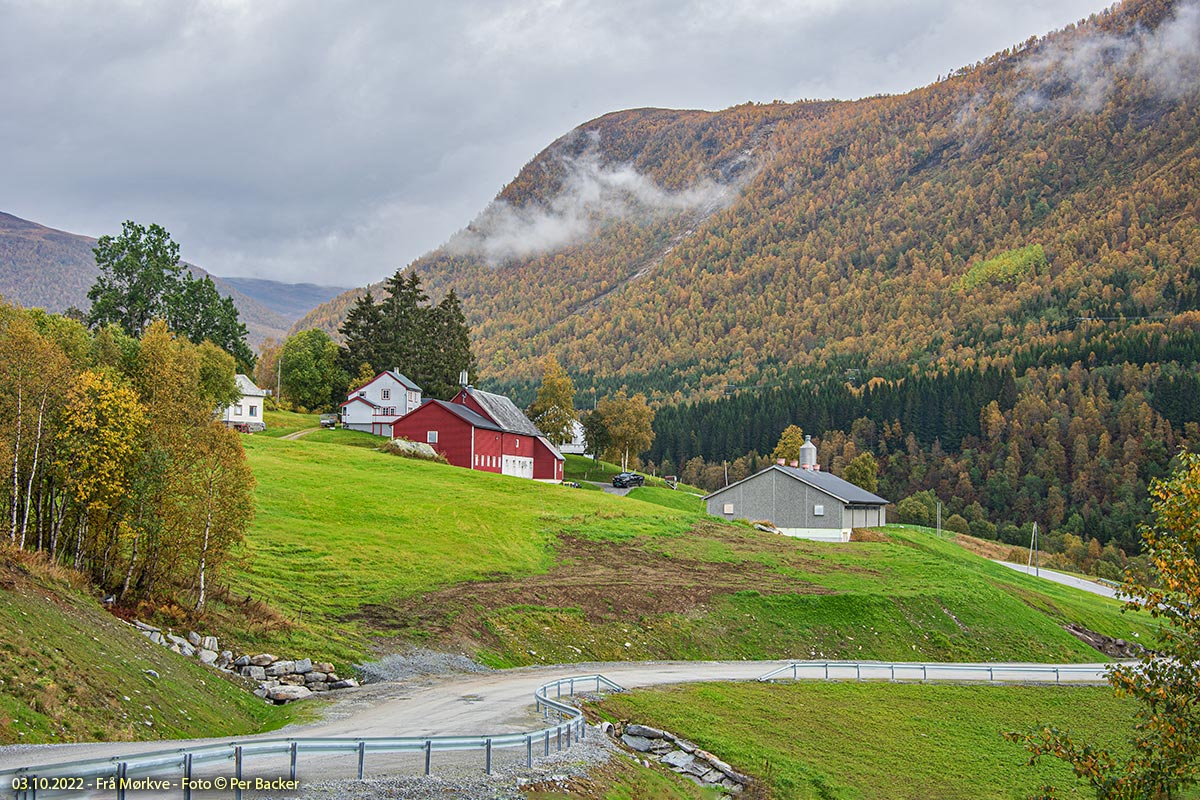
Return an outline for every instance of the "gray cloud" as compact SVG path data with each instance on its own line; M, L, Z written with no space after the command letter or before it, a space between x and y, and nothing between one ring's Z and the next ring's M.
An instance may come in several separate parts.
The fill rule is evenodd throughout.
M1125 37L1105 33L1055 38L1046 43L1026 65L1026 73L1031 84L1023 89L1019 99L1025 107L1035 110L1053 106L1075 111L1093 112L1102 108L1112 94L1117 77L1140 79L1153 94L1164 99L1176 99L1194 91L1200 84L1200 1L1186 0L1176 7L1172 16L1151 31L1138 27ZM1047 83L1055 87L1053 92L1047 92Z
M531 157L570 128L609 111L642 106L719 109L747 100L855 97L909 89L1028 37L1085 16L1105 0L982 0L978 2L860 0L754 0L733 4L704 0L461 0L453 3L250 0L190 0L183 2L0 0L0 154L0 209L56 227L92 235L116 232L125 218L164 224L181 244L184 257L215 272L343 284L375 280L443 242L474 218Z
M708 178L678 192L666 191L629 164L603 165L595 142L579 157L558 156L564 174L561 190L546 204L536 203L519 208L502 199L494 200L468 227L451 238L446 247L453 253L478 255L494 265L511 258L521 258L556 250L586 241L608 221L633 218L647 220L658 215L691 211L706 215L731 203L753 170L746 170L736 183L718 183Z

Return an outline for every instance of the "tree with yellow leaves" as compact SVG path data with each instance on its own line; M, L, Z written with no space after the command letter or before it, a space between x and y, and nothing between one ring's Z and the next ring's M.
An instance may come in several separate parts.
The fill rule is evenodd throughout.
M1050 727L1031 733L1005 733L1007 739L1024 742L1031 753L1030 764L1047 755L1069 762L1079 777L1088 781L1101 800L1164 799L1179 796L1179 791L1200 779L1200 555L1200 454L1183 454L1181 464L1172 476L1151 485L1155 520L1142 529L1143 550L1152 566L1155 585L1139 585L1130 577L1125 583L1126 610L1146 612L1164 623L1155 651L1145 650L1138 664L1120 664L1110 668L1108 679L1119 695L1130 696L1138 702L1130 755L1122 760L1107 750L1073 740L1068 734ZM1052 787L1045 794L1054 797Z

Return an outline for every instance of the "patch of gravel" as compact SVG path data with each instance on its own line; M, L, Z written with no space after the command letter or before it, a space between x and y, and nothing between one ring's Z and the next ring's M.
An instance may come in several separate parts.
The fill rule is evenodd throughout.
M452 797L462 800L522 800L530 789L567 791L570 780L585 777L592 769L607 762L617 750L612 740L597 727L589 726L586 737L569 748L546 756L535 756L532 769L521 763L497 767L490 776L479 768L480 753L472 753L458 765L445 763L430 776L408 775L373 777L361 781L350 779L313 782L302 786L299 793L279 796L279 800L372 800L378 798L396 798L400 800L443 800Z
M450 673L473 672L490 672L491 668L478 663L463 655L436 651L423 648L414 647L402 652L387 655L378 660L354 665L355 669L363 676L364 682L373 683L404 680L411 678Z

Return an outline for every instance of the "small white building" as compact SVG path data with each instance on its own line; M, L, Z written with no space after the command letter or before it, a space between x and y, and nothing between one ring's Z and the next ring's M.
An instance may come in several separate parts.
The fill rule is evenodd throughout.
M265 430L265 424L263 420L263 399L269 392L256 386L250 378L243 374L236 374L235 381L238 389L241 393L241 397L233 404L224 410L220 419L227 427L235 427L251 433Z
M381 373L364 385L352 390L340 407L340 416L343 427L383 436L392 436L392 424L398 419L422 404L422 390L397 370L388 370Z
M578 419L571 421L571 439L558 446L559 451L564 454L588 455L586 438L583 425Z

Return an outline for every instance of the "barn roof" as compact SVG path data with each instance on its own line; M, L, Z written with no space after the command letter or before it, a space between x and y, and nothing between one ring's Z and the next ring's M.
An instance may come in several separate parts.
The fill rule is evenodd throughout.
M770 467L744 479L707 495L704 499L714 497L733 487L754 479L772 470L776 470L849 505L887 505L889 501L855 485L831 473L817 470L810 470L787 466L771 465Z
M474 398L491 418L506 431L537 437L543 437L542 433L508 397L479 390L472 387L465 387L465 391Z
M507 432L504 428L500 426L469 408L460 404L434 399L429 399L421 407L432 404L442 408L453 414L474 427L501 432Z

